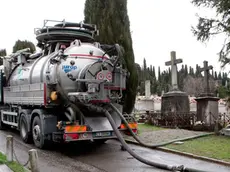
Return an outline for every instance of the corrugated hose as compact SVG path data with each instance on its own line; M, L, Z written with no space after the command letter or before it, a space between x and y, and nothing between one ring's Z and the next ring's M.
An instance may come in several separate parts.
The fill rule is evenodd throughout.
M182 165L178 166L174 166L151 161L148 160L143 158L134 152L128 145L123 138L123 137L120 132L117 128L117 127L112 117L108 111L100 107L92 105L87 106L93 110L100 112L103 112L108 119L118 139L121 143L122 145L133 157L141 162L150 166L171 171L189 172L205 172L197 169L186 168Z

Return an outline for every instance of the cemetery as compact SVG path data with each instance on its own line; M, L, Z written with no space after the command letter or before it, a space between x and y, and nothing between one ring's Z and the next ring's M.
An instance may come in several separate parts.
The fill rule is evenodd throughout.
M209 79L209 71L214 67L208 66L208 62L204 61L203 68L200 68L199 71L204 73L205 88L203 92L196 97L190 97L186 92L179 90L178 83L177 68L177 64L182 63L182 59L176 59L176 52L172 51L171 54L171 61L164 63L168 66L171 65L171 87L169 91L165 93L160 96L155 96L151 94L150 89L150 81L145 81L145 96L137 96L135 106L133 113L135 118L138 118L139 122L144 122L158 126L171 127L175 128L176 127L181 128L194 129L196 125L203 125L202 130L214 131L215 126L224 127L228 124L230 118L224 101L218 97L215 96L214 93L210 92Z
M150 89L150 81L145 81L145 96L137 96L135 106L133 113L134 118L139 122L139 136L145 143L157 144L167 142L176 139L182 139L188 137L195 137L194 139L171 144L166 146L166 148L183 152L191 153L202 156L230 162L230 150L229 146L230 140L230 116L226 105L226 101L218 97L210 91L209 81L210 77L209 71L213 68L207 61L203 61L203 68L199 68L199 72L203 72L204 86L204 91L196 97L191 97L185 92L180 90L178 86L178 78L177 64L182 63L182 59L176 59L176 52L171 52L171 61L164 63L171 66L171 87L168 92L162 94L162 96L152 95ZM132 142L136 142L130 137L125 138ZM201 138L196 138L198 136L203 135Z

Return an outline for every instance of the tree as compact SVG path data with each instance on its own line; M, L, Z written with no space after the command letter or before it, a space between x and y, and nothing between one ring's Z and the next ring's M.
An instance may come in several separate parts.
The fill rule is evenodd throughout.
M223 66L230 62L229 54L230 52L230 12L229 14L230 8L230 1L228 0L192 0L192 2L195 6L200 7L202 6L207 8L214 9L216 12L216 18L199 17L197 26L192 28L194 35L198 38L196 39L202 42L208 41L211 37L217 35L224 34L226 38L223 46L219 53L219 59L222 63L222 67Z
M216 81L218 79L216 70L214 75L216 75L214 77Z
M6 56L7 55L6 50L7 49L0 49L0 56Z
M6 50L7 49L0 49L0 57L2 56L6 56L7 55ZM3 59L1 57L0 60L0 65L3 65Z
M197 63L196 65L196 70L195 75L196 77L200 77L201 76L200 67Z
M124 56L125 66L130 74L126 84L127 89L124 95L124 109L123 107L124 112L131 113L135 103L137 89L138 83L137 72L135 66L134 58L134 54L132 46L132 40L130 30L130 24L129 17L127 11L127 0L107 0L109 1L101 0L86 0L85 5L84 13L85 17L84 22L93 24L97 25L100 32L100 36L94 38L101 43L108 44L113 44L117 43L121 45L124 49Z
M226 98L228 94L227 95L228 89L226 87L222 86L221 85L218 89L219 97L222 98Z
M144 71L146 71L147 67L146 60L144 57L143 64Z
M147 68L146 59L144 57L143 64L143 80L146 80L147 78Z
M185 68L185 76L189 75L188 74L188 68L186 63Z
M13 53L14 53L19 50L27 48L30 48L30 51L28 52L33 53L34 53L36 49L34 44L31 42L26 40L22 41L21 40L17 40L15 43L15 45L13 47Z
M158 81L161 82L161 70L159 65L158 68Z
M156 80L155 67L153 65L152 71L152 75L154 79L155 80Z

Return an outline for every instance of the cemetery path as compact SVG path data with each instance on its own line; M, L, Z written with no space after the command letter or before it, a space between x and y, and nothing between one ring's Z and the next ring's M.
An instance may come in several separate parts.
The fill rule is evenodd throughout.
M141 140L146 143L156 144L169 141L176 139L181 139L186 137L195 136L207 133L208 132L193 131L181 129L166 129L155 131L151 131L151 129L142 129L141 133L138 135ZM130 136L126 136L124 137L130 140L134 141L134 138Z

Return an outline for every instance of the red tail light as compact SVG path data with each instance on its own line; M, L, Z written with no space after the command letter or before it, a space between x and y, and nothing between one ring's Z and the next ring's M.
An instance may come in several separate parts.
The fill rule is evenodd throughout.
M79 139L79 135L75 133L67 133L69 134L64 134L64 136L63 136L65 141L68 141L75 140Z

